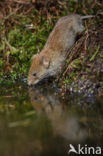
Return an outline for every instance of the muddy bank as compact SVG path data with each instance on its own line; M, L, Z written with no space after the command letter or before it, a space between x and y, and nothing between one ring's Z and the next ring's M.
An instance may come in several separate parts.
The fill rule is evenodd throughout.
M62 74L59 79L59 83L61 87L64 94L63 95L67 92L77 92L82 93L87 96L89 95L89 96L94 94L97 95L102 96L103 92L103 26L99 27L96 27L91 30L87 30L84 34L75 44L71 50L69 55L68 55L65 67Z

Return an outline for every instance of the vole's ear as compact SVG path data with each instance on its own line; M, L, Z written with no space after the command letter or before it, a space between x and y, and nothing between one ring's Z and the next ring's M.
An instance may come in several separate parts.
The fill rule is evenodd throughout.
M50 63L47 57L43 56L42 57L40 62L45 68L49 68Z

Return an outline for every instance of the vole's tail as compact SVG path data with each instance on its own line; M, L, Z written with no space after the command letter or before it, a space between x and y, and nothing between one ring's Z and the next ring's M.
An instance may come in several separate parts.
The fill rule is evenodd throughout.
M89 15L85 16L81 16L81 18L82 20L90 18L94 18L96 16L92 15Z

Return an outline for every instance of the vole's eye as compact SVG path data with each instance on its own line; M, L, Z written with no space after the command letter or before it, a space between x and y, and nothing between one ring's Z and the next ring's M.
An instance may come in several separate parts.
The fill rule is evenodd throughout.
M33 73L33 76L36 76L36 73Z

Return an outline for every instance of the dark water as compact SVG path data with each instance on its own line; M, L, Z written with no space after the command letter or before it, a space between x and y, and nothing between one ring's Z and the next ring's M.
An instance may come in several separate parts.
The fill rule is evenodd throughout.
M84 147L92 146L96 148L98 146L103 148L103 98L97 97L83 97L83 95L79 95L67 93L66 98L64 101L61 97L60 90L47 86L41 86L34 88L29 88L23 85L16 85L18 86L6 87L2 86L0 89L0 156L58 156L75 155L72 153L68 154L70 147L69 145L72 144L75 148L77 150L79 144Z

